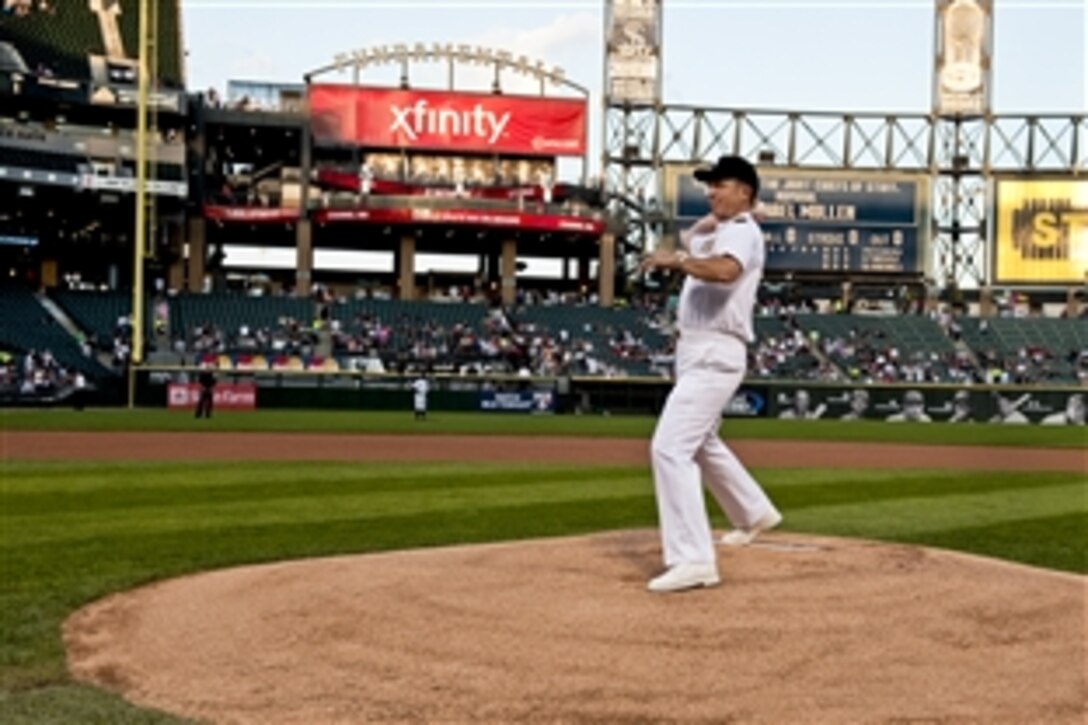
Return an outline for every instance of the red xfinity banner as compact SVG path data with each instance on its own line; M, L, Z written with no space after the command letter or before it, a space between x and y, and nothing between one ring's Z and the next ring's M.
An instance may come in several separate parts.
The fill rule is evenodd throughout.
M213 409L242 410L251 410L256 408L256 387L251 384L216 384L213 393ZM196 384L177 384L173 383L168 385L167 397L169 409L195 409L200 396L200 386Z
M309 110L313 135L319 141L338 142L370 147L417 148L548 156L582 156L586 147L586 104L583 100L421 90L409 90L322 84L309 86Z

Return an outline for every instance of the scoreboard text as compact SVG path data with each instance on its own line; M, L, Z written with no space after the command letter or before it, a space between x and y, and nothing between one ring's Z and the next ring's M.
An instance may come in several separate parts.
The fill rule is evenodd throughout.
M911 274L923 271L923 256L929 231L928 204L929 180L923 176L891 175L878 172L819 172L795 170L761 169L760 199L765 217L761 223L766 241L766 269L776 271ZM671 168L666 174L665 198L671 201L674 218L681 229L708 213L704 186L694 179L691 168Z

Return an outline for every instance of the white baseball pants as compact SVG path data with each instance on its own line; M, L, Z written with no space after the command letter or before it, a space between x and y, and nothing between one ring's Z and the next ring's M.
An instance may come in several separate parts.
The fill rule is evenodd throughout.
M723 411L739 387L746 370L746 345L737 337L717 333L682 331L676 349L676 382L666 401L652 440L651 451L665 565L716 563L714 543L700 481L706 484L734 527L746 528L776 509L767 495L718 435Z

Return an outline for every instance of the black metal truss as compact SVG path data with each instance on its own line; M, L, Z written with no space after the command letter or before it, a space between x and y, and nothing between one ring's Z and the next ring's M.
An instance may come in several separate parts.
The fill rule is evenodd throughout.
M765 165L817 169L853 169L924 173L932 177L934 275L939 283L982 284L987 272L988 192L992 177L1000 175L1064 175L1088 173L1088 117L1081 115L1011 115L972 119L956 119L917 114L844 113L718 109L679 105L651 107L608 107L605 113L605 144L601 158L609 189L645 205L642 219L631 218L628 228L629 242L645 246L660 231L665 212L657 202L663 166L674 164L698 164L725 154L739 154Z

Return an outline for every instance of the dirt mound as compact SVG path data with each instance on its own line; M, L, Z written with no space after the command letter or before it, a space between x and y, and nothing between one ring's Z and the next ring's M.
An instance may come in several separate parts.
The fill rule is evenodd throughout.
M291 562L205 573L110 597L78 611L64 626L70 668L76 677L121 693L134 702L194 718L230 723L322 723L370 721L622 721L666 719L785 723L886 721L1083 722L1086 712L1085 578L915 547L789 535L768 535L758 547L721 551L722 586L678 595L649 595L643 585L660 565L659 541L652 530L494 545L469 546Z

